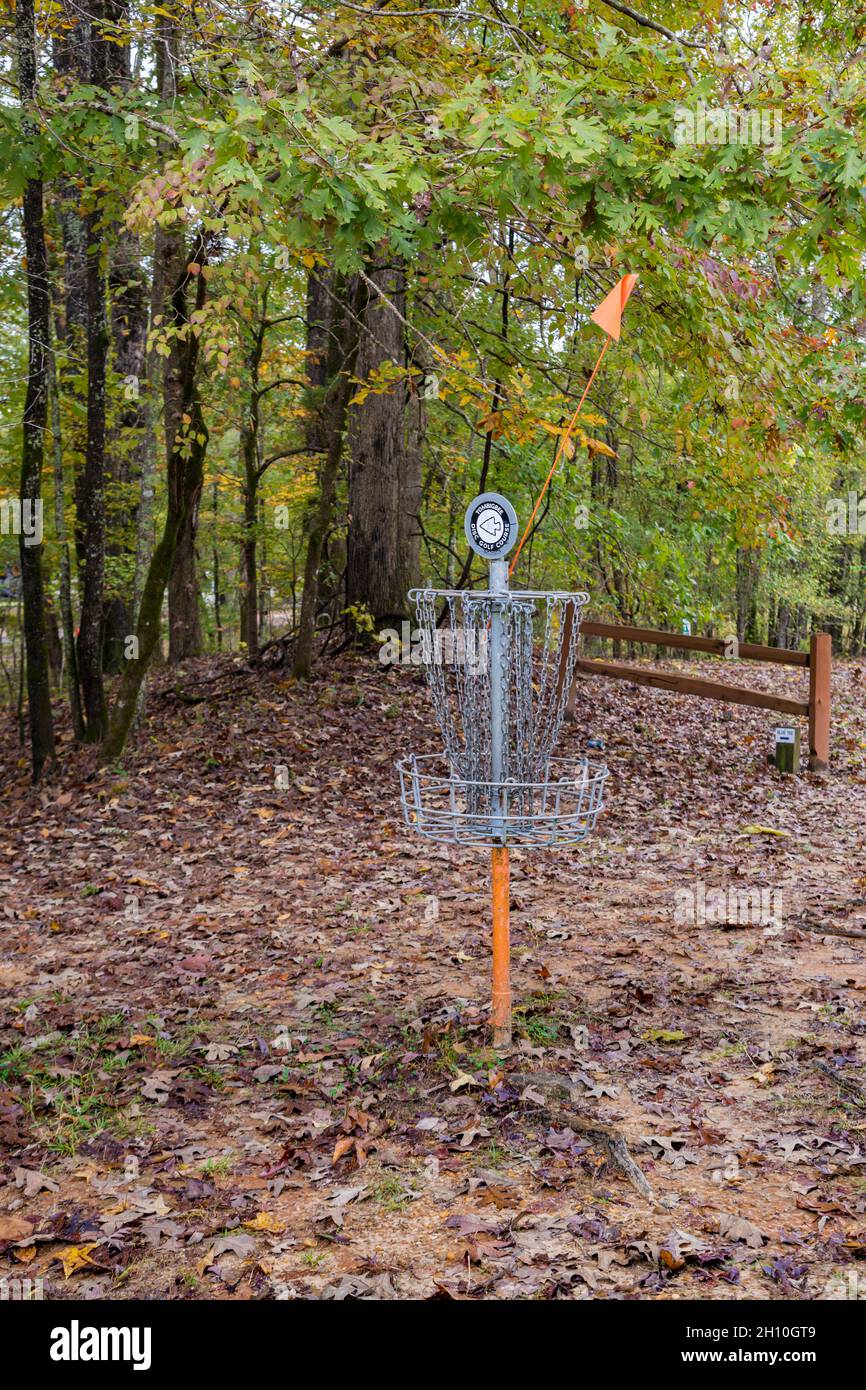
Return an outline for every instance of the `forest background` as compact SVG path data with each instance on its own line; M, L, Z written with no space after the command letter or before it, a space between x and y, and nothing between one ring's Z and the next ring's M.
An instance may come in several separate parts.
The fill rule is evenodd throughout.
M421 577L458 588L482 580L462 537L463 510L474 493L496 488L527 518L603 341L588 315L626 270L640 275L619 342L606 356L520 562L519 582L591 590L593 617L799 647L822 628L843 656L866 650L866 505L864 347L866 16L848 3L683 4L473 0L472 4L127 3L123 0L16 0L0 20L0 367L4 383L0 440L0 659L4 697L29 741L34 779L55 761L59 700L68 705L74 737L116 762L144 711L148 669L208 652L268 654L302 679L350 642L368 643L407 615L406 589Z

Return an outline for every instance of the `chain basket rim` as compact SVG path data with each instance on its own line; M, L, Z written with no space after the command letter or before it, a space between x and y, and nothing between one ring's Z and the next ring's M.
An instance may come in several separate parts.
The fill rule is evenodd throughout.
M411 601L438 599L473 599L481 602L494 600L506 604L513 601L553 601L572 604L583 609L590 601L590 595L587 591L510 589L503 591L488 589L442 589L431 587L420 586L408 590L408 596Z
M586 838L593 830L604 806L603 793L609 770L605 764L587 758L571 757L550 758L545 767L544 779L522 782L512 779L496 782L463 778L445 754L406 755L394 764L400 778L403 819L409 828L427 838L449 843L483 846L515 845L542 846L577 844ZM488 810L469 810L467 803L487 793L491 800L495 791L505 805L495 815ZM432 763L440 771L428 771Z

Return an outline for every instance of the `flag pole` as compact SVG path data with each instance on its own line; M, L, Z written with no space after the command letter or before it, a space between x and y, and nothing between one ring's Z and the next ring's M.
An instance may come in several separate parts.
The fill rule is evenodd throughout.
M509 576L513 573L524 545L531 532L537 513L573 431L579 415L611 341L619 341L622 312L639 278L637 274L630 273L622 277L590 316L591 321L601 327L607 336L580 400L559 443L552 465L534 506L509 568Z
M513 573L523 547L532 527L536 515L558 465L561 456L571 435L589 391L612 339L607 337L576 409L559 443L552 465L534 506L509 568L509 576Z

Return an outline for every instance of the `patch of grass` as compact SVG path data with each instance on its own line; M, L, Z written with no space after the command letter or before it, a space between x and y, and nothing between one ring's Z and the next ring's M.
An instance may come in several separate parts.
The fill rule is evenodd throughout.
M553 1011L561 996L550 994L542 994L530 999L526 1004L514 1011L514 1027L516 1032L537 1045L544 1046L552 1046L562 1041L567 1034L567 1023Z
M403 1211L411 1201L414 1189L410 1188L406 1181L393 1174L389 1174L382 1177L379 1183L373 1188L372 1195L384 1210L395 1214Z
M155 1049L162 1057L169 1058L186 1056L198 1043L205 1031L203 1025L195 1024L185 1026L172 1036L167 1036L159 1032L160 1025L154 1020L147 1019L155 1034Z
M314 1270L320 1268L325 1262L326 1257L324 1253L313 1250L309 1250L304 1252L301 1258L302 1263L309 1268Z
M150 1122L131 1112L131 1105L120 1105L115 1097L118 1079L130 1064L130 1055L116 1045L125 1021L121 1013L105 1015L68 1038L55 1039L39 1049L17 1046L0 1056L0 1079L16 1088L33 1133L51 1150L71 1157L81 1145L107 1130L118 1140L136 1138L152 1130ZM71 1065L58 1066L56 1058L72 1050Z
M201 1165L199 1171L203 1174L208 1176L213 1175L225 1176L231 1171L232 1163L231 1159L225 1156L217 1158L210 1158Z
M497 1168L503 1166L507 1157L506 1150L493 1139L486 1146L482 1147L477 1150L477 1155L479 1159L483 1159L483 1166L493 1168Z

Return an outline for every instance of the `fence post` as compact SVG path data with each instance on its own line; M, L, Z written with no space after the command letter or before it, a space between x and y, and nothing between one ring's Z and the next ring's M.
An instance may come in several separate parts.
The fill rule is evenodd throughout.
M829 763L832 637L829 633L812 633L810 644L809 728L809 771L826 773Z

